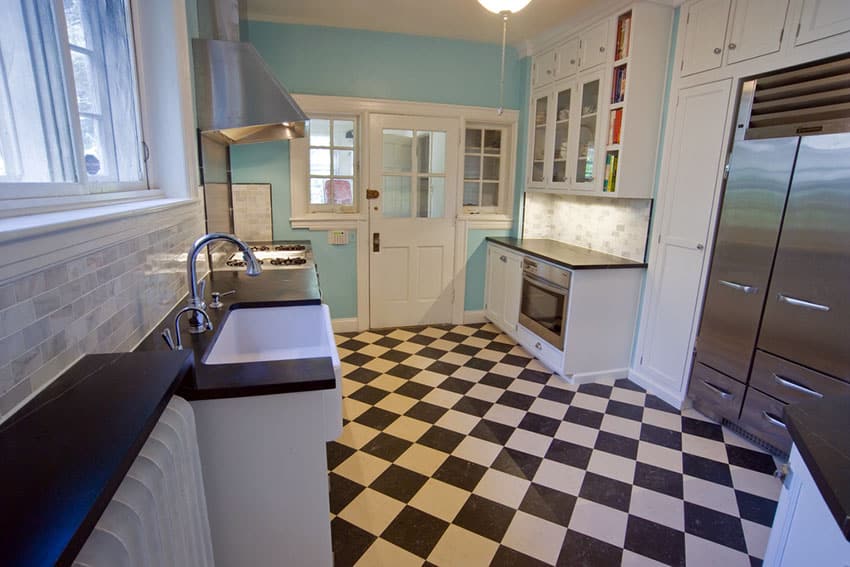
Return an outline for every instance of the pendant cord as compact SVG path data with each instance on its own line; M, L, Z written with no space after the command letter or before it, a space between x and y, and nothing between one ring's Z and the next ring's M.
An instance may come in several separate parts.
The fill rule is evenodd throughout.
M506 54L506 34L508 18L508 12L502 12L503 22L502 40L501 63L500 81L499 88L499 99L498 114L500 117L503 113L504 89Z

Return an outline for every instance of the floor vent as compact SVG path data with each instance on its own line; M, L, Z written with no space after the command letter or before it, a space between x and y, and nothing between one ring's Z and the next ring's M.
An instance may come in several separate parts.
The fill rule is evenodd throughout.
M789 457L788 453L781 450L753 435L736 424L724 418L722 421L722 425L728 428L737 434L780 459L787 460Z

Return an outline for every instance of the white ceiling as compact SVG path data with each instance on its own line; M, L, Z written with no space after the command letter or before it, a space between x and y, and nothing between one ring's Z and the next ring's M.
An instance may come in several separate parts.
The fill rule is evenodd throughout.
M475 0L247 0L247 16L251 19L290 23L328 26L462 39L492 43L501 43L501 22L499 16L487 11ZM560 26L567 20L601 2L597 0L533 0L526 8L511 17L508 27L508 43L515 44L531 39L550 29Z

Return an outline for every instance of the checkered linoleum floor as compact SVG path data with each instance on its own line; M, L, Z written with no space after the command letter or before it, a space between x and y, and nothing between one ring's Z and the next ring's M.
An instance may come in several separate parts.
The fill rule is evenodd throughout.
M573 387L549 372L507 336L490 324L473 326L427 327L336 335L343 368L343 435L327 445L335 566L480 565L683 565L760 566L780 489L773 458L731 432L692 411L680 412L626 380Z

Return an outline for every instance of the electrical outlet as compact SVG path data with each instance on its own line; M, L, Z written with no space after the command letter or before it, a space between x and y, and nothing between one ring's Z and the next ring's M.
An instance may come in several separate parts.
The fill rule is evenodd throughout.
M328 244L335 245L347 245L349 242L349 232L345 230L332 230L328 232Z

